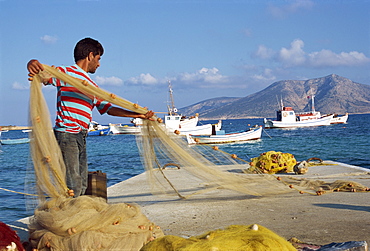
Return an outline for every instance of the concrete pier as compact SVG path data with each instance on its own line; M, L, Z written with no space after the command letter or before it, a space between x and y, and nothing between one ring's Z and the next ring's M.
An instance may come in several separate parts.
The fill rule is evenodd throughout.
M284 194L265 197L254 197L223 189L219 189L193 196L186 200L175 196L152 195L144 173L112 186L108 188L109 203L115 203L122 202L139 204L149 219L161 227L166 235L174 235L184 237L199 235L208 231L226 227L235 224L244 225L259 224L270 229L286 239L294 237L306 243L322 245L334 242L363 241L370 243L370 192L338 192L326 194L320 196L304 194L294 191ZM307 174L298 177L314 178L320 180L348 180L358 182L370 188L370 170L334 162L325 162L336 165L327 165L310 167ZM179 169L168 169L165 173L178 182L192 182L192 177L189 177Z

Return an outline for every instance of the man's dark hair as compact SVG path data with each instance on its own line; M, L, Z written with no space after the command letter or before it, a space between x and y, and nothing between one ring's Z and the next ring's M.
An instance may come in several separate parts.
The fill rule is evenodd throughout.
M91 38L84 38L77 43L74 49L74 57L76 64L79 60L84 59L88 56L90 52L94 52L93 53L94 56L98 55L102 56L104 52L104 50L102 46L98 41Z

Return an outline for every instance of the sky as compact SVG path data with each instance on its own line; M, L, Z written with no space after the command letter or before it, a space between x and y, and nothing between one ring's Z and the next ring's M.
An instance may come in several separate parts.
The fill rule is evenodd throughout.
M172 84L174 100L177 108L185 107L207 99L222 97L244 97L262 90L278 80L303 80L336 74L362 84L370 85L370 0L358 0L180 0L0 0L0 125L28 125L29 97L29 84L26 65L30 59L38 59L41 63L51 65L74 65L73 50L75 45L81 38L90 37L101 42L105 50L101 60L101 65L91 77L101 88L157 112L166 112L169 99L168 80ZM51 121L55 116L56 88L44 87L43 92L49 108ZM102 124L115 123L127 123L130 119L101 115L94 111L92 119Z

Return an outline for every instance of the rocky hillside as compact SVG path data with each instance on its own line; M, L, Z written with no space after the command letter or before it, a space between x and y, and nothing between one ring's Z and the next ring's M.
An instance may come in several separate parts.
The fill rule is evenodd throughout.
M336 113L340 114L349 113L370 113L370 86L362 84L356 83L346 78L333 74L325 77L306 80L287 80L275 82L263 90L251 95L240 98L229 98L225 97L206 100L179 110L185 115L192 115L199 113L201 119L230 119L241 118L264 117L275 117L276 111L280 108L279 103L281 99L285 106L291 106L296 112L311 111L311 99L307 98L315 95L315 109L323 114L330 113Z

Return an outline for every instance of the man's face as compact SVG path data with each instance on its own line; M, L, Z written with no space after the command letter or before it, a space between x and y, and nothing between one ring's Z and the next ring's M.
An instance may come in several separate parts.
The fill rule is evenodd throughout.
M89 58L90 60L88 66L88 73L95 73L97 69L100 65L100 61L101 57L99 54L95 56L94 57L92 53L90 53L90 57Z

